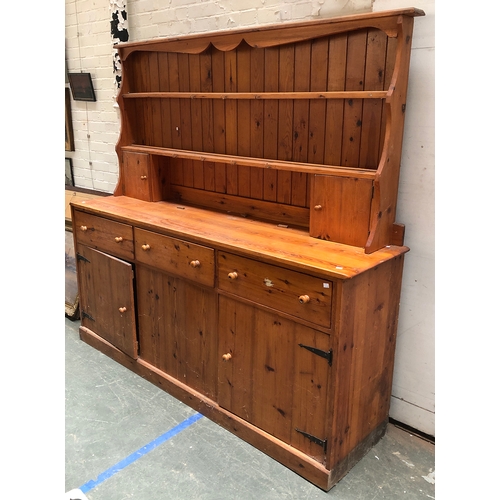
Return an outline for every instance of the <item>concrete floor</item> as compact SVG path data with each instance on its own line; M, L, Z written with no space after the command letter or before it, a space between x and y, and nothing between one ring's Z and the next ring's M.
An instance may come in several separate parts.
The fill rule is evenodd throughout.
M387 434L333 489L326 493L267 456L81 341L78 334L79 323L66 319L66 499L111 500L153 500L172 499L176 500L273 499L337 499L341 500L424 499L435 498L434 470L434 445L393 425L389 425Z

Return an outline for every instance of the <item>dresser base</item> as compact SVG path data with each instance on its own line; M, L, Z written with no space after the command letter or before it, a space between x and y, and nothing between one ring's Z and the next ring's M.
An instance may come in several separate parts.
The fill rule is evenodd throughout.
M383 421L342 460L329 470L315 460L226 410L213 401L139 358L133 359L87 328L81 326L79 330L81 340L109 357L169 394L222 427L250 444L323 490L328 491L345 476L354 465L383 437L387 429L388 419Z

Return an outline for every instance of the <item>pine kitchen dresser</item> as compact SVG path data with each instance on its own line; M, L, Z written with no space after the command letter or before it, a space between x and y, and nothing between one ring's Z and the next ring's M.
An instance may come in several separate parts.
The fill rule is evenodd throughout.
M383 436L388 421L404 255L404 226L395 219L414 16L425 15L420 9L404 9L119 44L123 81L118 98L122 130L116 147L120 177L113 195L71 204L77 262L81 315L80 336L84 341L182 401L324 490L329 490Z

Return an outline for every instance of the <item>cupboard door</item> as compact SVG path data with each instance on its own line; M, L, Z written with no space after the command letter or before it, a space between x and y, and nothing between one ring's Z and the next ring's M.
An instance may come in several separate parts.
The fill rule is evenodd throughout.
M77 253L78 276L80 281L81 324L133 358L137 358L138 352L135 313L134 288L134 274L131 264L101 252L78 244Z
M152 158L149 154L123 151L123 167L126 174L124 185L124 192L125 196L139 199L145 201L160 201L162 198L162 177L157 159Z
M369 234L369 229L373 183L372 179L364 179L318 175L313 175L312 180L310 222L310 235L313 237L360 247L365 247Z
M216 350L216 296L214 291L199 287L185 280L175 277L138 265L137 270L137 287L140 349L140 358L151 364L197 391L213 399L216 398L217 375Z
M329 349L329 335L282 318L277 315L226 297L220 296L219 301L219 405L321 462L325 460L326 445L326 407L327 401L329 361L311 351L307 347L318 349L327 353ZM319 444L312 437L325 443Z

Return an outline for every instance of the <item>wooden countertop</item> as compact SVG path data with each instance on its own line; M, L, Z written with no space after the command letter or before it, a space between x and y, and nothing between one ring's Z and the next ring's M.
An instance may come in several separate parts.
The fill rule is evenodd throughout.
M309 237L308 231L250 219L233 214L212 211L191 206L162 201L158 202L147 202L123 196L109 196L91 200L71 202L72 206L80 210L172 236L227 251L233 251L243 255L283 266L289 265L310 273L327 275L332 278L349 279L382 263L405 253L410 249L404 246L389 246L370 254L365 254L364 249Z

